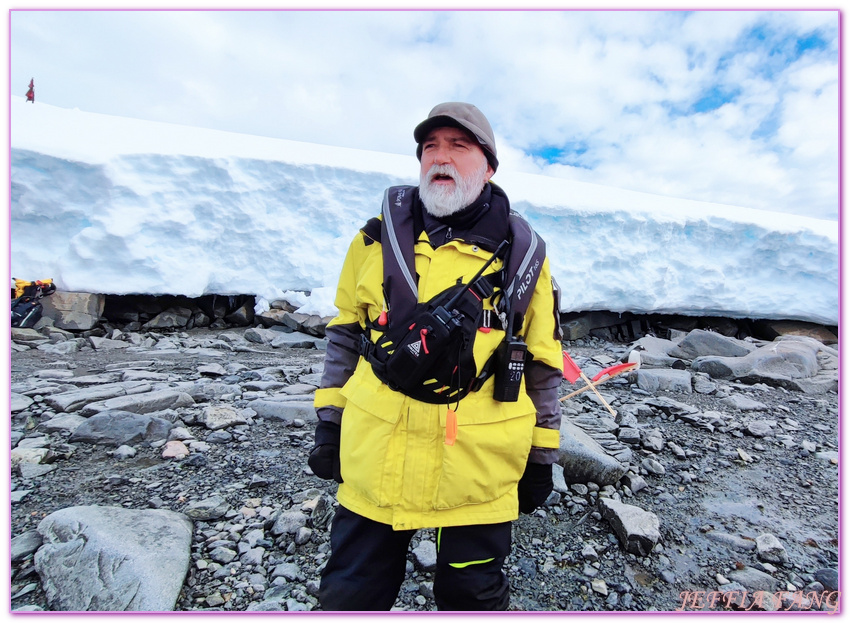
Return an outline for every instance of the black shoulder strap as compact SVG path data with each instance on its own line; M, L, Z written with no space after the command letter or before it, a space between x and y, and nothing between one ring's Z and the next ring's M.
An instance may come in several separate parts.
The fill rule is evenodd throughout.
M396 323L405 321L410 318L418 300L418 282L416 277L414 253L414 219L413 208L414 186L393 186L385 191L382 208L382 216L381 239L384 270L384 293L387 299L387 304L391 311L388 316L390 329Z
M507 308L506 312L509 319L510 334L512 335L521 330L525 314L527 310L546 254L545 243L519 213L511 210L509 221L512 240L506 264L506 283L503 300Z

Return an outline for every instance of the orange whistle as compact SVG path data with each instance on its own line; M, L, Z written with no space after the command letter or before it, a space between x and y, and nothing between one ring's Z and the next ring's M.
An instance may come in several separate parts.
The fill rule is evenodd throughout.
M457 419L456 412L448 408L446 420L446 430L445 445L453 446L457 436Z

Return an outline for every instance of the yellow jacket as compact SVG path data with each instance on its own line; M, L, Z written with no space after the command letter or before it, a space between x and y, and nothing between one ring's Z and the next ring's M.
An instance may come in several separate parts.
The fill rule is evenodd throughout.
M398 530L493 523L515 520L518 515L517 483L523 473L531 447L557 449L559 445L558 423L538 427L535 407L523 384L518 402L504 403L492 399L493 376L476 392L470 393L456 406L457 432L453 446L446 443L447 406L422 403L390 389L373 374L370 364L360 356L352 373L342 387L326 387L316 392L315 404L321 415L323 407L342 409L340 461L343 482L339 487L338 502L350 510ZM370 331L366 324L377 320L383 308L383 268L381 246L359 232L350 246L342 270L335 302L340 314L327 326L330 340L346 332ZM461 279L466 283L491 255L487 251L455 239L433 250L424 231L415 246L415 264L419 279L419 302L427 301ZM560 372L562 366L561 344L555 339L556 319L548 258L544 263L521 332L535 361ZM505 336L499 326L489 333L477 332L473 350L478 371ZM503 262L496 259L487 272L500 270ZM484 309L493 309L488 299Z

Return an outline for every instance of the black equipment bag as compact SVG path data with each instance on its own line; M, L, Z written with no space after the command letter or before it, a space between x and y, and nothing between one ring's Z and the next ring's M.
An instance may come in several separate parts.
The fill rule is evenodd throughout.
M19 328L32 328L42 316L43 309L39 299L26 296L22 296L12 301L11 306L11 326Z

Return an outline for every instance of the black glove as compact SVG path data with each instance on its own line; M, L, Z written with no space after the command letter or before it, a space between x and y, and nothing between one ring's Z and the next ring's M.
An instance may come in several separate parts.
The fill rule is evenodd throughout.
M340 425L329 421L319 420L315 433L315 444L308 459L308 465L316 476L326 480L332 479L339 483L343 482L340 472L340 441L341 429Z
M553 490L552 465L528 462L524 473L518 484L519 509L521 513L529 514L544 503Z

